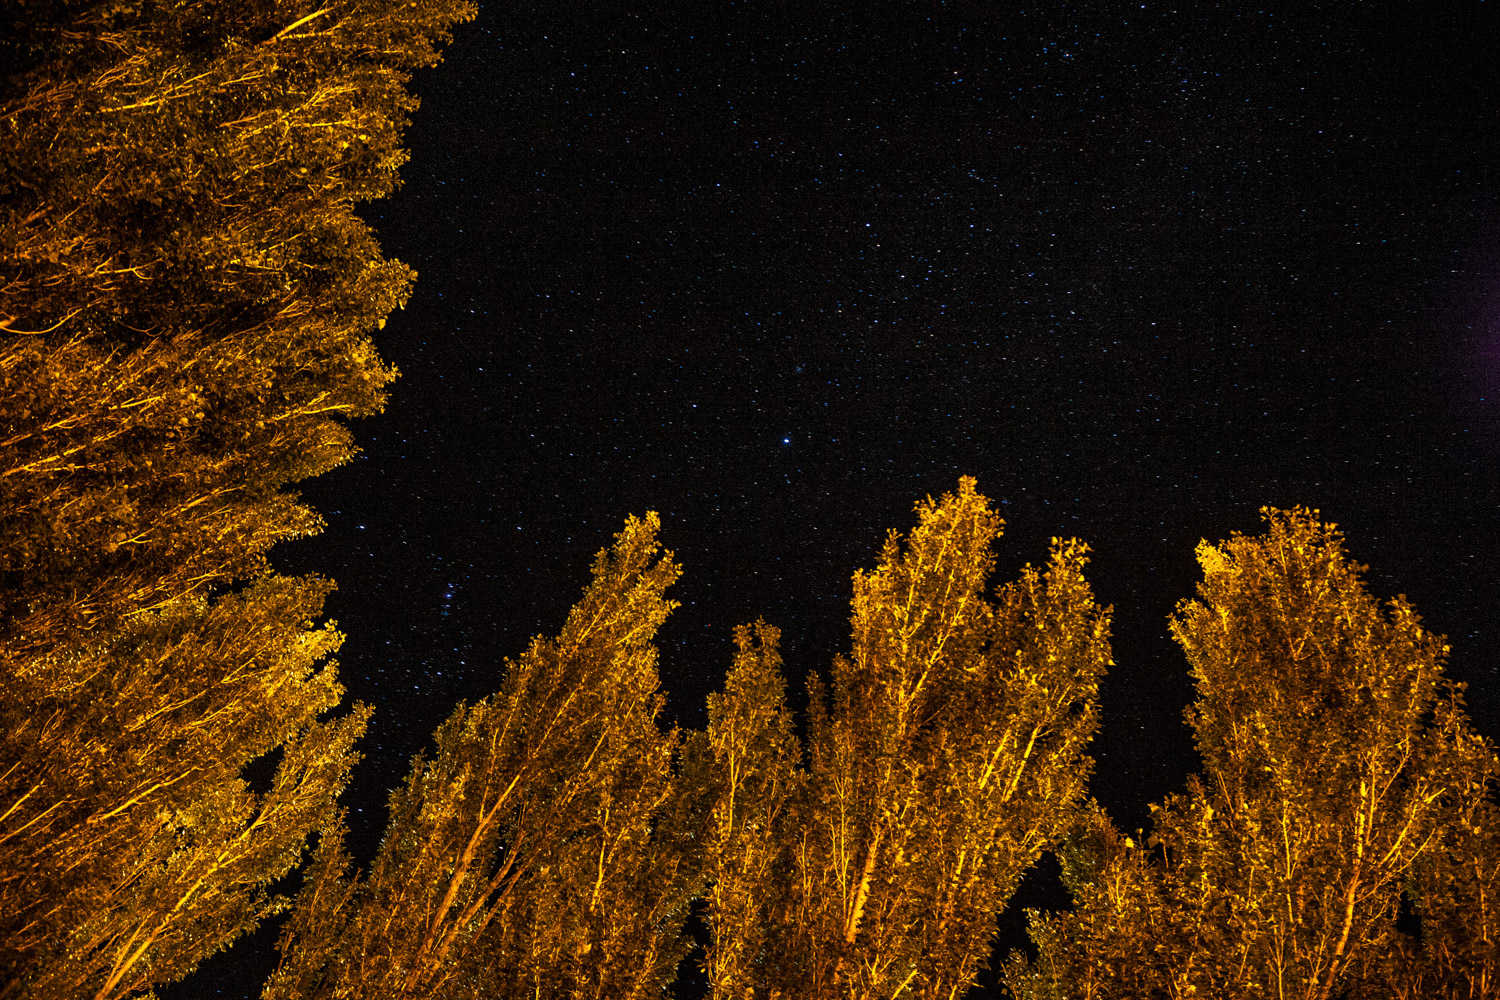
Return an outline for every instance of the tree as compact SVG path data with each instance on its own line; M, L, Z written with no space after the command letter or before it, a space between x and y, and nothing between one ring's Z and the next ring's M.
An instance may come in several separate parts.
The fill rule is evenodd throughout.
M331 626L312 627L329 587L318 581L270 577L214 602L190 596L142 616L94 644L27 661L26 669L5 678L0 783L4 858L0 888L0 995L34 998L111 998L177 979L285 904L266 890L299 860L307 834L324 824L356 758L351 744L362 733L369 710L361 707L337 720L317 721L343 694L327 658L342 639ZM247 764L279 747L281 756L269 789L257 794L240 775Z
M984 595L1002 523L967 477L956 494L918 504L919 526L904 540L892 531L874 571L854 576L853 650L833 663L830 700L816 674L811 680L805 767L783 700L775 630L763 625L737 632L738 653L723 694L711 698L709 739L722 789L711 823L708 968L715 997L831 997L957 996L970 985L989 952L995 918L1026 869L1064 828L1092 764L1083 751L1097 724L1097 685L1109 661L1108 610L1098 609L1082 576L1086 548L1077 541L1055 541L1046 570L1027 568L990 601Z
M807 776L797 768L802 752L786 702L779 649L780 631L760 620L753 627L741 626L735 629L736 655L723 692L708 695L709 741L716 792L707 841L709 883L707 916L712 939L706 950L706 968L714 997L750 997L770 995L761 987L773 949L782 943L771 924L774 896L766 893L786 876L790 855L779 834L788 826L792 798L800 793Z
M1402 887L1415 893L1429 959L1455 948L1469 927L1494 926L1493 915L1460 912L1463 891L1494 885L1496 854L1455 836L1461 825L1477 826L1496 770L1493 749L1472 732L1463 711L1460 686L1443 679L1444 640L1423 628L1412 606L1400 596L1381 605L1370 596L1334 525L1319 522L1315 511L1264 509L1268 533L1197 548L1204 575L1195 600L1182 603L1170 626L1188 658L1199 696L1187 715L1203 760L1203 774L1154 809L1153 833L1142 842L1120 835L1101 811L1089 812L1073 831L1063 864L1076 903L1073 913L1031 916L1039 963L1013 957L1005 981L1017 997L1329 997L1391 995L1388 951L1411 944L1395 927ZM1454 857L1483 860L1478 879L1455 879Z
M411 68L432 64L450 26L475 12L464 0L369 0L143 3L132 0L0 0L0 350L0 768L0 996L110 998L178 978L282 905L267 887L297 862L309 832L326 825L368 711L319 722L338 702L333 627L315 625L328 583L270 576L264 554L275 542L316 531L320 520L285 487L347 460L354 448L341 419L378 411L394 371L378 359L370 335L406 297L411 270L383 257L352 203L390 192L403 156L398 139L415 102L404 90ZM240 775L253 759L281 753L269 791L254 793Z
M0 91L0 596L0 656L25 656L186 593L260 573L270 545L317 529L318 517L282 488L347 460L354 448L339 419L377 412L395 372L376 355L370 335L406 297L413 272L384 258L353 203L389 193L404 157L399 137L416 102L404 89L411 68L433 64L451 25L474 15L466 0L335 0L323 6L283 0L209 0L167 5L105 0L6 1L0 11L15 30L0 33L11 74Z
M536 638L521 658L504 662L497 694L457 710L437 732L433 754L416 760L405 786L392 795L388 829L368 878L352 874L337 824L328 831L280 943L282 962L266 989L266 1000L351 996L473 998L494 996L628 998L660 995L692 944L683 932L689 903L702 889L702 838L709 783L702 748L687 747L681 732L662 733L655 720L662 706L652 637L675 603L663 597L680 570L657 543L658 518L629 519L611 548L598 553L591 582L557 639Z

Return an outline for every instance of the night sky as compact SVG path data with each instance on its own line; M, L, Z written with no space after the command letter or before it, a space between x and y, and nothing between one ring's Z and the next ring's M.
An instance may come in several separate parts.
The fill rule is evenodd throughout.
M1447 634L1479 729L1499 738L1500 392L1500 59L1486 4L1295 3L1276 11L1146 3L625 3L492 3L458 32L442 66L420 74L403 189L363 210L388 253L420 271L412 300L379 334L382 353L403 370L385 414L354 426L364 454L302 490L329 521L322 536L277 549L278 568L336 578L329 611L349 637L339 658L348 694L377 708L349 794L352 850L368 863L385 825L385 799L456 702L494 691L502 659L561 626L593 559L629 514L656 510L685 574L671 593L682 605L658 636L670 721L697 728L731 658L730 628L761 616L781 627L792 686L847 647L850 574L873 563L886 529L911 527L913 503L972 474L1005 517L996 583L1045 558L1048 537L1078 535L1094 548L1090 577L1100 602L1114 605L1114 666L1105 683L1093 792L1127 830L1147 824L1147 804L1180 787L1198 762L1181 715L1192 689L1165 619L1196 583L1195 543L1260 529L1259 506L1308 504L1342 527L1377 596L1408 594L1431 628ZM273 933L262 933L167 995L255 996ZM1021 904L1062 905L1061 889L1045 870L1023 885ZM1015 911L1003 921L1008 945L1021 943Z

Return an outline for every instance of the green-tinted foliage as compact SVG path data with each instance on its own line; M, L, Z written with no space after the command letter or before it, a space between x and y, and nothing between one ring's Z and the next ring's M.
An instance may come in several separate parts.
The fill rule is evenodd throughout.
M1451 952L1453 969L1493 953L1463 939L1495 918L1467 908L1495 881L1496 854L1460 828L1481 830L1486 784L1496 775L1494 752L1468 728L1457 687L1442 679L1443 640L1422 628L1410 604L1398 597L1381 606L1369 595L1337 532L1308 511L1265 511L1269 532L1197 550L1204 573L1197 600L1182 603L1171 631L1187 655L1199 696L1189 715L1205 771L1155 810L1154 832L1142 845L1118 835L1099 813L1076 835L1075 913L1034 919L1041 966L1012 961L1008 983L1019 997L1317 997L1391 995L1388 955L1402 948L1416 966ZM1403 883L1416 895L1429 953L1424 959L1394 926Z
M267 999L347 996L627 998L661 994L691 944L681 931L690 899L701 891L705 796L702 746L686 756L680 734L660 732L655 719L661 707L653 635L673 606L662 594L679 573L669 554L659 555L655 514L631 521L595 564L593 581L557 639L537 638L521 658L505 662L499 692L471 706L461 706L437 732L433 754L417 760L406 785L392 796L390 825L370 875L362 884L344 874L332 855L321 859L298 901L298 911L282 944L283 964L266 991Z
M834 662L830 705L817 679L812 682L806 768L794 768L799 756L783 705L773 629L739 634L740 652L724 693L712 703L711 740L724 784L716 816L709 917L716 933L709 964L716 997L958 997L970 985L989 952L995 918L1024 872L1063 829L1090 770L1083 750L1097 724L1096 688L1109 660L1107 613L1096 606L1081 574L1086 549L1078 542L1056 542L1046 570L1026 569L991 600L984 595L1001 523L967 478L956 495L918 505L920 524L906 540L892 532L875 571L855 575L852 654Z

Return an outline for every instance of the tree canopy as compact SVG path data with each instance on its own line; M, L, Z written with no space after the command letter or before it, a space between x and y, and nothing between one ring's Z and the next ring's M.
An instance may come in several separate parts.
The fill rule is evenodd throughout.
M1266 534L1198 546L1203 575L1196 600L1182 602L1170 626L1187 656L1198 696L1187 714L1204 766L1185 791L1153 807L1153 830L1143 840L1122 836L1097 808L1083 815L1063 856L1076 908L1070 913L1032 916L1032 935L1040 954L1035 966L1016 956L1007 970L1007 983L1018 997L1288 997L1481 996L1494 991L1497 925L1491 892L1497 877L1492 794L1500 768L1493 747L1472 731L1462 706L1462 686L1443 677L1444 640L1423 627L1404 597L1380 603L1369 594L1336 529L1312 511L1265 509ZM1418 939L1397 928L1403 893L1422 921Z
M281 942L282 962L265 991L266 1000L299 1000L350 996L474 998L495 996L627 998L659 995L692 945L683 932L690 900L701 891L705 776L690 762L684 734L660 731L655 719L662 705L652 638L673 605L663 594L680 572L669 554L659 553L656 516L631 520L595 563L592 582L555 639L536 638L520 658L503 663L500 689L491 697L459 707L435 735L435 750L415 761L405 785L392 795L388 828L368 877L359 877L339 848L341 828L326 835Z
M404 90L411 68L432 64L450 26L475 12L464 0L337 0L327 5L213 0L171 5L72 0L0 7L14 31L0 33L11 70L0 93L0 411L4 437L0 471L0 623L5 655L18 656L187 593L263 572L270 545L317 529L318 518L283 488L348 460L353 444L340 420L380 410L394 370L380 360L369 336L406 297L414 273L384 257L353 203L390 193L405 155L398 141L416 100Z
M973 480L919 505L913 530L889 533L875 567L854 574L850 649L809 680L802 724L790 711L776 626L743 625L705 732L663 731L655 633L675 605L665 594L679 573L654 514L627 520L559 632L498 663L498 689L456 709L391 798L389 829L366 872L349 855L337 806L371 710L341 704L337 625L321 619L331 581L271 573L267 551L322 524L290 487L348 460L356 450L346 420L379 411L395 374L373 342L416 275L383 252L353 206L395 190L413 98L406 85L477 8L468 0L0 0L0 594L0 998L113 1000L176 981L270 916L286 914L266 999L661 996L691 949L690 906L703 908L709 988L725 1000L960 997L986 964L998 915L1043 851L1057 853L1074 908L1029 916L1036 957L1012 955L1003 982L1016 998L1477 998L1500 994L1500 758L1468 723L1461 686L1443 676L1447 647L1403 597L1375 600L1337 530L1314 511L1265 509L1266 532L1198 546L1202 582L1169 623L1198 689L1188 716L1204 766L1131 837L1086 795L1111 623L1084 577L1088 547L1054 538L1046 562L992 587L1000 520ZM294 900L273 890L316 843Z
M0 11L0 391L0 996L109 999L175 980L286 904L268 886L294 866L346 781L369 710L359 706L328 719L343 695L330 657L342 639L332 624L318 622L330 582L271 575L264 553L276 542L317 531L320 518L286 487L349 459L353 442L342 420L378 411L395 371L379 359L370 336L405 298L413 273L383 256L352 204L390 192L404 156L398 142L415 101L404 89L411 68L432 64L450 26L475 12L462 0L154 3L106 0L4 0ZM245 767L275 753L269 788L251 789Z
M956 494L918 505L919 525L906 539L892 532L876 570L855 575L853 651L834 662L831 706L815 679L805 758L784 702L776 628L762 622L736 631L737 654L722 694L711 697L708 734L662 733L654 722L661 705L652 636L673 606L662 594L679 573L669 554L658 556L656 516L631 520L595 563L593 581L556 639L536 639L520 659L505 662L497 694L457 709L391 801L391 821L369 876L360 877L339 850L340 829L329 831L281 943L282 964L267 990L268 1000L365 995L444 998L507 995L608 998L659 995L692 943L682 932L691 899L705 897L711 934L707 961L715 996L956 995L969 985L989 952L995 918L1026 869L1065 827L1090 770L1083 750L1097 723L1097 685L1109 658L1107 619L1083 582L1084 546L1057 540L1049 564L986 596L999 520L968 478Z
M1108 611L1097 607L1082 574L1086 549L1080 542L1056 540L1046 569L1025 568L1018 580L986 595L1001 523L971 479L963 479L958 493L918 504L919 525L904 539L892 531L875 570L854 575L852 652L834 660L829 690L813 675L805 752L793 735L783 700L774 628L738 632L739 653L724 692L710 702L710 739L724 791L714 815L709 966L715 997L949 996L966 990L989 955L995 920L1026 870L1063 829L1074 803L1082 797L1092 762L1083 752L1098 723L1097 686L1109 662Z

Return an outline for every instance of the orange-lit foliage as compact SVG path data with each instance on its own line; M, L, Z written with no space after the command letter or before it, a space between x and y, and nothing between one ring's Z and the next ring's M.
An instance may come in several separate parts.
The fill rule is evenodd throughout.
M995 920L1025 871L1064 828L1092 765L1084 750L1097 725L1097 687L1109 661L1108 611L1098 608L1082 575L1086 548L1076 541L1055 541L1046 569L1024 568L1020 579L986 595L1000 521L970 478L956 494L918 504L919 524L905 540L892 531L875 570L854 576L853 649L833 662L831 700L813 677L805 768L785 708L774 628L739 631L739 652L723 693L710 701L710 741L722 790L710 832L709 970L714 996L809 998L961 995L989 953Z
M1078 542L1056 542L1050 563L985 596L999 520L966 478L957 495L919 504L920 524L905 541L892 533L876 571L856 576L853 654L834 663L832 708L815 683L806 767L784 702L777 629L763 623L736 631L737 654L723 693L710 698L708 734L661 733L654 720L661 704L652 637L672 605L661 596L678 572L669 555L658 557L656 517L628 521L557 640L536 639L523 657L505 663L499 692L454 714L392 800L391 822L370 876L353 875L336 827L327 831L281 942L282 958L266 1000L367 996L441 998L507 996L623 998L659 995L689 947L682 930L690 899L706 895L712 940L707 961L715 997L958 996L988 956L995 917L1024 871L1063 829L1090 770L1084 747L1097 724L1097 684L1108 662L1107 612L1097 607L1081 574L1086 552Z
M1172 620L1172 633L1187 654L1199 697L1188 714L1205 767L1183 793L1154 808L1154 830L1142 844L1121 836L1099 811L1086 815L1063 854L1076 912L1033 917L1032 932L1041 956L1035 967L1014 958L1006 973L1012 992L1023 998L1181 997L1303 998L1471 995L1459 982L1483 965L1490 985L1473 996L1493 995L1495 910L1481 898L1495 886L1497 859L1484 795L1497 774L1494 750L1470 730L1457 686L1443 679L1444 641L1421 626L1412 607L1399 596L1382 607L1369 595L1334 526L1318 522L1315 512L1266 510L1267 534L1198 547L1204 579ZM1416 899L1426 950L1396 929L1396 919L1403 887Z
M451 24L474 13L466 0L345 0L321 6L283 0L210 0L170 5L72 0L14 5L0 60L13 68L0 97L0 430L0 655L21 655L169 598L262 569L265 548L314 529L318 518L280 488L346 461L353 447L339 419L376 412L394 372L377 357L369 335L406 296L413 272L386 259L352 203L389 193L404 155L398 137L416 101L403 88L411 68L432 64Z
M661 707L653 634L675 604L662 595L680 572L668 553L659 553L656 515L631 520L595 563L592 582L556 640L538 637L520 658L503 662L499 691L472 705L462 705L438 731L432 755L418 758L404 786L392 795L390 824L368 878L353 876L332 829L309 873L281 942L282 962L267 988L266 1000L348 997L523 997L616 1000L660 995L692 943L682 932L690 900L702 890L702 831L708 786L701 745L690 749L679 732L662 733L655 721Z
M318 715L337 704L342 692L327 656L342 639L331 627L311 628L328 587L315 581L271 577L214 602L184 597L90 643L26 660L23 671L5 677L3 864L0 899L5 984L16 995L28 997L115 997L180 977L284 904L264 889L297 862L308 833L324 823L356 757L351 747L369 716L363 707L338 721L318 722ZM240 776L245 764L279 747L282 755L269 790L256 795Z
M1475 766L1475 783L1445 802L1444 822L1430 851L1420 858L1406 880L1405 891L1421 924L1417 938L1399 935L1380 974L1389 996L1403 1000L1477 1000L1500 995L1500 811L1493 797L1500 779L1500 765L1491 759L1487 770ZM1490 794L1484 796L1477 784L1479 776L1487 776Z
M369 336L406 296L411 271L384 258L351 202L388 193L402 157L397 138L415 101L403 89L410 69L432 63L449 26L474 12L464 0L144 3L133 0L0 0L0 270L0 786L0 997L107 999L179 978L280 906L265 890L293 865L344 783L366 711L319 723L341 694L331 661L338 634L316 624L327 583L269 577L264 552L277 541L316 531L319 518L284 487L347 460L353 447L341 419L378 411L394 372L377 357ZM270 791L255 795L239 777L245 764L276 749L282 754Z

